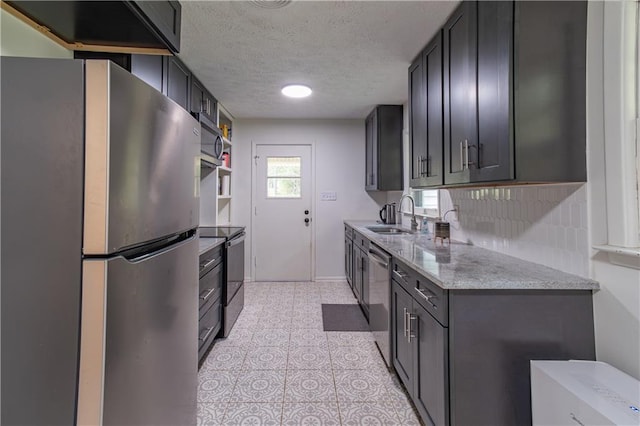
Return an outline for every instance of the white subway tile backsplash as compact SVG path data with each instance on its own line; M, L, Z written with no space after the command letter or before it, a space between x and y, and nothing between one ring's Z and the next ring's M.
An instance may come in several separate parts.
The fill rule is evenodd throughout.
M451 235L454 240L468 241L476 245L582 276L588 276L588 246L586 189L584 183L530 187L466 189L441 190L441 210L442 214L457 205L461 208L459 214L449 213L445 219L451 223Z

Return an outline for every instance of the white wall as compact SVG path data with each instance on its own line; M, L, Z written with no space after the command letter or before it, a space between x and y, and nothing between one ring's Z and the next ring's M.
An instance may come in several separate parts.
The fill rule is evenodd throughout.
M236 119L234 123L232 188L233 187L232 224L247 225L247 240L252 239L251 221L252 143L268 144L287 143L314 144L315 180L315 211L313 215L315 247L315 279L344 279L344 234L343 219L376 219L382 204L386 203L386 193L367 193L364 189L365 163L365 133L364 120L248 120ZM336 191L338 201L319 201L321 191ZM250 248L246 251L245 274L248 280L252 277Z
M0 56L42 57L57 58L73 58L73 52L61 46L31 27L27 25L4 10L0 10Z

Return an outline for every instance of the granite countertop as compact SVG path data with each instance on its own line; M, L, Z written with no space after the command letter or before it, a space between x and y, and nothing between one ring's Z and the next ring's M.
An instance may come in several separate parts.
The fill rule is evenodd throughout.
M218 246L225 242L225 238L203 237L199 237L199 256L208 250Z
M444 243L434 243L429 236L419 233L395 235L378 234L368 230L366 226L376 226L401 227L401 225L382 225L373 221L345 220L344 223L350 226L396 258L405 263L419 273L430 279L442 288L451 290L474 289L499 289L522 290L538 289L575 290L596 290L600 287L596 281L567 273L538 264L519 259L505 254L458 242Z

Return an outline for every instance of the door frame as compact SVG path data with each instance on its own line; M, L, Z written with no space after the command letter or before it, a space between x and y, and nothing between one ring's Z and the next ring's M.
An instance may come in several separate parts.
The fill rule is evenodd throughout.
M297 142L297 141L252 140L251 143L251 210L251 219L250 223L251 227L251 240L250 245L251 249L250 260L250 270L253 281L257 281L256 276L256 240L254 231L256 222L255 217L255 210L257 203L258 186L257 185L257 167L256 160L258 145L273 146L309 146L311 149L311 159L310 163L311 171L311 212L312 210L311 224L310 277L311 281L315 281L316 275L316 246L315 242L316 230L315 224L316 214L316 187L315 140Z

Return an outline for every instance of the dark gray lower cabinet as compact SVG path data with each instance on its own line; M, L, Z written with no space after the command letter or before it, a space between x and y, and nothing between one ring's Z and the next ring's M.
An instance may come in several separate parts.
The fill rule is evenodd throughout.
M369 240L357 232L354 232L353 247L353 254L355 269L354 268L353 287L354 294L364 313L368 321L369 315L369 259L368 255L369 247Z
M395 332L392 338L392 347L393 365L398 375L410 393L413 391L414 371L414 351L408 337L407 317L412 308L413 300L405 290L393 279L391 288L392 294L392 307L391 311L392 317L392 328Z
M393 279L392 286L392 330L396 330L393 339L393 363L394 367L410 394L425 424L444 425L449 423L448 384L448 329L442 325L399 284Z
M430 425L531 425L530 360L560 359L595 360L592 295L591 290L444 290L398 261L394 259L392 277L392 352L394 369L411 397L424 423Z
M349 285L353 291L354 283L354 262L353 257L354 253L353 238L353 229L345 224L345 254L344 252L345 260L345 274L347 281Z

